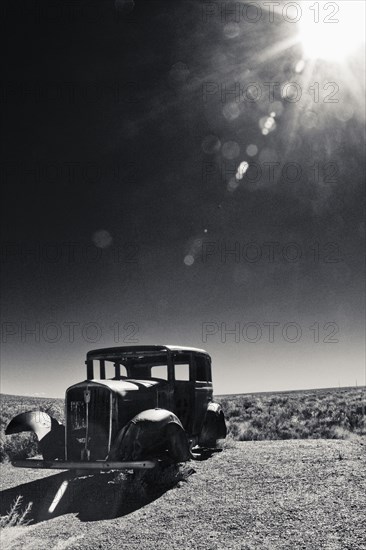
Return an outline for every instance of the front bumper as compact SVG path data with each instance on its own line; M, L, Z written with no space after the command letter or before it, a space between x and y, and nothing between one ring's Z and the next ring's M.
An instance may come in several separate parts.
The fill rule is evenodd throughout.
M27 459L23 460L12 461L12 465L16 467L23 468L51 469L66 470L119 470L130 469L135 470L152 469L157 465L157 461L150 460L146 461L115 462L109 461L97 461L93 462L87 461L80 462L70 461L52 460Z

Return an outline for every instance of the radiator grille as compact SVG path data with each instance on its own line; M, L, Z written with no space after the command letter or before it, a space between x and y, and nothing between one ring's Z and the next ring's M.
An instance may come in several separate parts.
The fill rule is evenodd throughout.
M109 389L89 386L90 396L89 404L85 403L84 392L88 386L84 387L72 388L67 395L67 455L69 460L82 460L85 447L87 447L90 460L104 460L107 456L109 451L110 433L111 397L111 393Z

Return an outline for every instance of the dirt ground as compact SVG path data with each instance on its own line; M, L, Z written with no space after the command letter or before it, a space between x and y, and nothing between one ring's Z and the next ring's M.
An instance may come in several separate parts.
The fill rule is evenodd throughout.
M66 472L19 470L9 465L1 465L2 488L1 515L5 514L16 497L22 494L24 506L31 500L33 504L29 519L33 520L29 526L4 529L1 538L1 549L73 549L186 550L194 549L211 550L295 550L299 549L320 550L366 550L366 445L363 441L319 440L275 441L230 443L227 448L207 460L190 462L188 467L195 469L186 481L180 481L174 489L151 489L150 485L136 491L136 481L116 480L113 474L103 474L67 480ZM50 512L55 504L55 495L63 482L66 490L55 510Z

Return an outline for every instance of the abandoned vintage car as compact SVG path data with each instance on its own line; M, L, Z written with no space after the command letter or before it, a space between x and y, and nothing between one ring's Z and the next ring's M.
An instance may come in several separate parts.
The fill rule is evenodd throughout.
M27 459L13 462L14 466L23 467L68 469L146 469L155 467L159 460L167 460L179 463L196 457L195 450L215 448L218 440L226 437L225 419L220 404L214 402L211 372L211 358L204 350L174 346L153 345L105 348L88 352L86 361L87 379L66 389L65 408L65 427L47 414L39 411L32 411L20 414L13 418L7 427L6 434L12 434L24 431L36 432L43 460ZM97 369L100 375L96 379Z

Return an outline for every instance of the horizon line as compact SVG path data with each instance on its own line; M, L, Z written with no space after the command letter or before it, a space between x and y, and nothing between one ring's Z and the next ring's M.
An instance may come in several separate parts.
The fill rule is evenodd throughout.
M351 386L346 386L324 387L308 388L284 390L276 390L256 391L250 392L236 393L214 394L215 397L225 397L235 396L256 395L271 394L284 393L293 393L310 391L331 390L359 389L366 389L366 385L353 385ZM29 397L43 399L64 399L64 397L59 397L43 395L27 394L12 394L0 392L0 396L25 397Z

